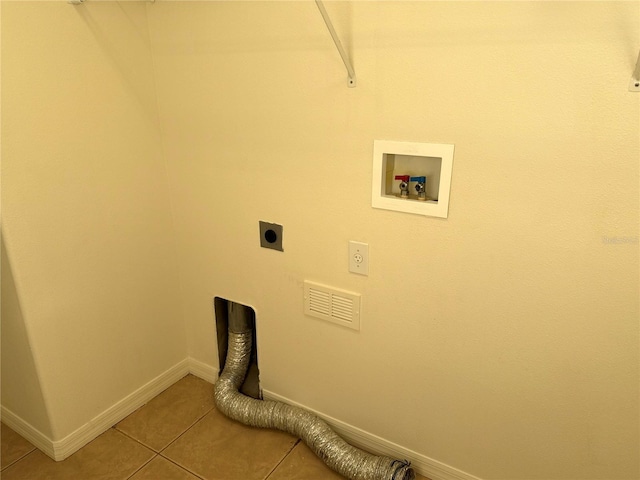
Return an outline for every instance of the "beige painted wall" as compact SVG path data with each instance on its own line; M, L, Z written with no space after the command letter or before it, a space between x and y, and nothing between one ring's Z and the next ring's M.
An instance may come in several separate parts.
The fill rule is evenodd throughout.
M31 402L27 418L58 440L188 355L213 366L217 365L211 299L220 296L252 305L257 313L262 387L446 464L485 479L638 478L638 218L639 96L625 91L640 45L638 2L327 2L327 8L354 62L359 86L348 90L344 69L313 2L157 2L153 4L88 2L78 9L63 2L2 2L2 231L14 293L3 296L3 337L8 330L18 343L2 354L2 402ZM373 139L451 143L456 145L449 218L442 220L372 209L369 203ZM358 333L302 315L302 281L306 278L363 294L362 330ZM370 243L371 274L363 278L347 272L347 240ZM284 253L258 248L258 219L284 224ZM23 376L33 388L20 390L4 382ZM7 311L15 322L13 331L4 328ZM167 160L170 195L162 157Z
M148 5L162 128L172 187L190 356L216 365L211 299L216 295L251 305L256 309L262 387L466 472L487 479L638 478L638 219L639 97L626 89L640 45L638 2L327 2L327 6L354 62L358 88L347 89L346 73L313 1L303 2L158 2ZM456 144L449 218L444 220L371 209L370 202L373 139L400 140ZM358 333L302 315L302 282L306 278L363 294L362 330ZM370 275L364 278L347 272L347 240L370 244ZM284 253L258 248L258 220L284 224Z
M52 437L50 418L45 402L37 369L34 360L30 343L10 267L3 240L1 246L2 275L1 282L2 307L1 340L0 350L1 356L1 382L2 405L20 418L25 419L31 426L50 438Z
M51 436L51 427L40 385L40 380L31 353L25 326L5 246L0 223L1 277L0 282L1 290L0 297L2 309L2 321L0 325L0 360L1 374L0 392L2 396L2 406L11 405L11 411L22 418L28 418L32 426L45 435ZM3 389L3 385L11 385L11 389ZM2 85L0 76L0 93ZM0 151L2 146L0 136ZM0 168L0 181L2 171Z
M167 179L161 150L152 65L144 4L92 3L77 9L65 2L2 2L2 236L8 259L3 258L2 351L2 404L54 440L60 440L187 356L186 342L179 302L179 291ZM4 281L15 280L15 294L5 295L11 289Z

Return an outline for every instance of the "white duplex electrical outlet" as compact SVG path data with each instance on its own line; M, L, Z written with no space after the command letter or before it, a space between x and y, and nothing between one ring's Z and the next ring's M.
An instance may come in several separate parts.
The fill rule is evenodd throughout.
M368 275L369 271L369 248L368 244L354 241L349 241L349 272L355 273L363 275Z

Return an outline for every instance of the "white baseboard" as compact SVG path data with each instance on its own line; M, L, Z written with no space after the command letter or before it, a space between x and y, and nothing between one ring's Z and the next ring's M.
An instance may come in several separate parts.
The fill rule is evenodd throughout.
M84 425L61 440L54 442L55 460L63 460L84 446L153 398L189 373L188 358L180 362L158 376L109 408Z
M26 439L45 454L57 461L63 460L84 446L189 373L214 384L218 377L217 368L192 358L186 358L118 402L61 440L54 441L5 407L1 406L1 416L4 423ZM375 454L385 455L400 459L409 459L417 472L433 480L481 480L475 476L413 451L305 406L270 391L263 390L264 399L279 401L306 409L326 421L335 431L352 444Z
M218 378L218 373L219 373L217 368L200 361L190 357L188 359L188 365L189 373L206 381L210 383L214 384Z
M52 440L47 436L7 408L5 406L1 406L0 413L2 422L31 443L37 448L50 457L55 459L55 454Z
M313 413L325 421L340 435L346 440L353 445L375 454L389 456L393 458L410 460L416 472L433 480L481 480L475 476L401 446L327 415L309 408L271 391L263 390L264 400L275 400L302 408Z
M48 456L57 461L63 460L87 444L179 380L190 372L190 359L184 359L158 376L113 405L73 432L60 440L54 441L39 431L24 420L3 406L1 412L3 422L30 442Z
M186 358L118 402L61 440L53 441L34 427L5 407L1 406L1 416L4 423L26 439L43 452L57 461L63 460L84 446L189 373L214 384L218 377L217 368L192 358ZM400 459L409 459L417 472L433 480L480 480L479 478L421 454L401 446L305 406L270 391L263 390L264 399L279 401L306 409L326 421L335 431L352 444L375 454L385 455Z

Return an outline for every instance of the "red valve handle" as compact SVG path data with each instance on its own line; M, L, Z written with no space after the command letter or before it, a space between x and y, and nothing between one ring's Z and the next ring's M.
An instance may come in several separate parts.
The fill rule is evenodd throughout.
M409 182L410 178L410 176L408 175L396 175L395 178L395 180L400 180L405 182Z

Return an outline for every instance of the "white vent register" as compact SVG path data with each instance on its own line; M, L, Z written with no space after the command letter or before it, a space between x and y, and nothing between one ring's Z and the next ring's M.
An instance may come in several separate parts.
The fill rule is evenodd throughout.
M334 323L356 330L360 330L360 294L340 290L323 285L305 281L304 284L304 314Z

